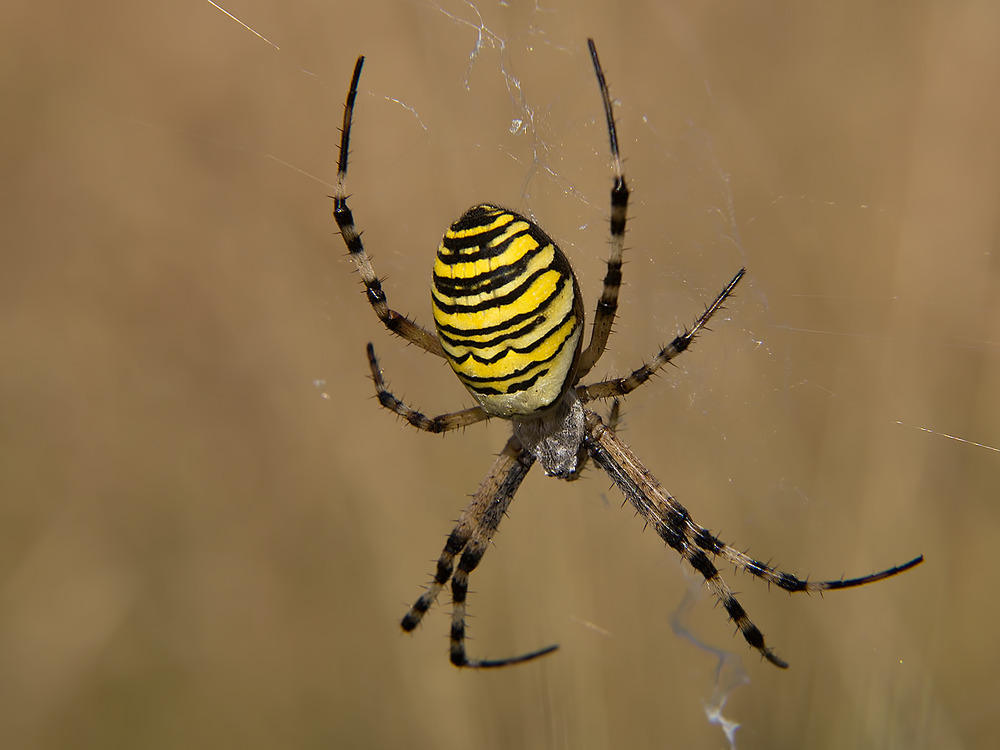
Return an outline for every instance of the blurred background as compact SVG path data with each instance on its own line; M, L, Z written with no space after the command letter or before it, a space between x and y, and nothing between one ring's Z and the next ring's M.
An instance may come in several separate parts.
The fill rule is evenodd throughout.
M1 9L0 265L0 745L6 748L345 747L480 748L729 747L710 715L720 704L741 748L957 748L990 746L996 739L1000 424L1000 6L987 2L687 3L232 0L223 6L256 34L209 3L8 3ZM620 320L597 377L631 370L695 317L741 265L749 271L736 296L691 353L625 403L622 436L700 523L753 554L815 579L859 575L926 554L923 566L889 582L821 597L792 597L730 570L728 579L789 670L759 662L707 596L686 568L631 512L596 469L575 485L530 475L471 585L470 653L497 658L559 642L561 651L535 663L495 672L459 672L447 662L448 596L410 637L397 624L428 579L446 534L510 432L502 421L439 438L418 433L378 407L366 371L364 344L374 341L394 392L430 414L471 405L446 365L388 336L369 308L330 213L343 99L357 54L367 54L352 142L351 204L392 305L429 326L429 268L442 231L470 204L490 199L534 216L571 257L592 311L603 276L611 179L603 114L584 40L594 36L611 85L633 198Z

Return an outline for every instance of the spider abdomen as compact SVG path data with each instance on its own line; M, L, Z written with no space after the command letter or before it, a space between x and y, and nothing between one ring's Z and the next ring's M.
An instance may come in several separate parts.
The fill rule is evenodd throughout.
M433 275L432 306L440 343L452 368L486 413L503 417L532 414L550 408L572 384L580 351L584 316L578 284L568 260L555 243L536 224L515 212L483 203L466 211L447 231L439 247Z

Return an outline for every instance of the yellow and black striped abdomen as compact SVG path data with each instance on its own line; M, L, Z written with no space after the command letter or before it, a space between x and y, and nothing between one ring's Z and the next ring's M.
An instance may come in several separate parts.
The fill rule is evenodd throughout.
M551 407L571 385L580 351L583 326L583 309L577 282L566 256L538 226L519 214L488 204L473 207L449 228L441 243L434 268L432 296L433 312L440 341L452 368L486 412L498 416L528 415Z

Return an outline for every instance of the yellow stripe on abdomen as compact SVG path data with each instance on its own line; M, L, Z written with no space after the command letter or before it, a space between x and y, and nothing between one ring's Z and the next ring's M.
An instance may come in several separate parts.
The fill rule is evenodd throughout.
M541 229L521 215L486 203L469 210L449 228L438 250L433 279L432 302L439 338L452 368L486 412L499 416L529 415L552 406L571 384L580 350L584 316L577 282L566 257Z

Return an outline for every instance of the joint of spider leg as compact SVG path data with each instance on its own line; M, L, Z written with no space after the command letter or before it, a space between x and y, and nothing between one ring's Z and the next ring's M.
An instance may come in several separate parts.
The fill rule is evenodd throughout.
M685 329L682 333L677 335L674 339L668 346L663 348L662 352L665 353L674 350L675 356L687 350L695 340L697 329Z
M434 434L439 434L447 431L447 421L440 416L429 418L421 412L411 410L405 417L408 423L412 426L420 430Z
M335 198L334 216L343 239L348 248L349 253L352 257L357 255L363 251L361 236L363 233L358 231L354 220L352 211L346 206L346 201Z
M615 183L611 195L611 207L610 230L613 237L620 237L624 236L626 228L627 210L629 195L629 190L627 187L623 176L615 178Z
M703 576L706 581L711 581L719 576L719 570L712 562L704 551L700 550L696 550L689 556L689 562L692 567Z
M662 536L668 545L682 554L686 552L689 543L687 538L686 531L689 518L687 511L682 508L681 511L668 511L663 528L663 532ZM690 564L694 565L693 560Z
M447 430L447 421L441 417L428 418L421 413L417 412L412 415L407 417L407 421L415 427L424 431L434 434L440 434Z
M485 554L486 548L480 545L471 545L466 547L459 561L457 569L467 576L474 571L481 561ZM456 582L453 578L453 586Z
M750 557L749 562L743 563L741 567L750 574L759 578L765 578L766 574L771 570L769 565L760 562ZM769 580L767 584L771 584Z
M376 279L370 282L365 282L365 289L364 294L368 299L370 305L375 305L388 304L385 293L382 289L382 282Z
M666 525L659 530L659 534L662 540L670 547L682 555L684 554L686 547L686 542L683 536L676 533L677 532Z
M608 265L608 272L604 284L604 291L598 301L595 319L591 325L596 326L598 322L597 316L616 316L618 305L618 293L621 286L621 272L620 267L613 270L610 262Z
M747 615L746 611L740 603L732 596L728 596L723 601L723 606L729 616L729 620L735 623L742 630L742 624L747 622ZM760 643L763 644L763 638L761 637ZM751 645L758 645L751 642ZM761 632L758 630L758 634Z
M783 572L779 573L778 580L774 583L781 589L791 593L806 591L808 594L809 585L807 580L803 580L791 574Z
M454 604L464 604L468 595L468 580L463 576L462 578L454 577L452 579L452 599Z
M384 314L377 309L376 312L385 325L392 334L406 338L402 331L411 320L407 317L387 308ZM373 307L377 305L387 305L387 298L379 289L379 298L375 299L369 295L369 300Z
M353 212L347 203L349 196L344 195L341 197L334 196L334 215L340 229L342 236L349 234L351 238L360 238L362 233L358 230L353 216Z
M714 555L718 555L724 547L724 545L719 538L715 536L705 529L700 529L693 539L694 543L700 548Z
M387 409L395 411L401 404L400 400L395 397L388 390L379 389L376 396L381 406Z

